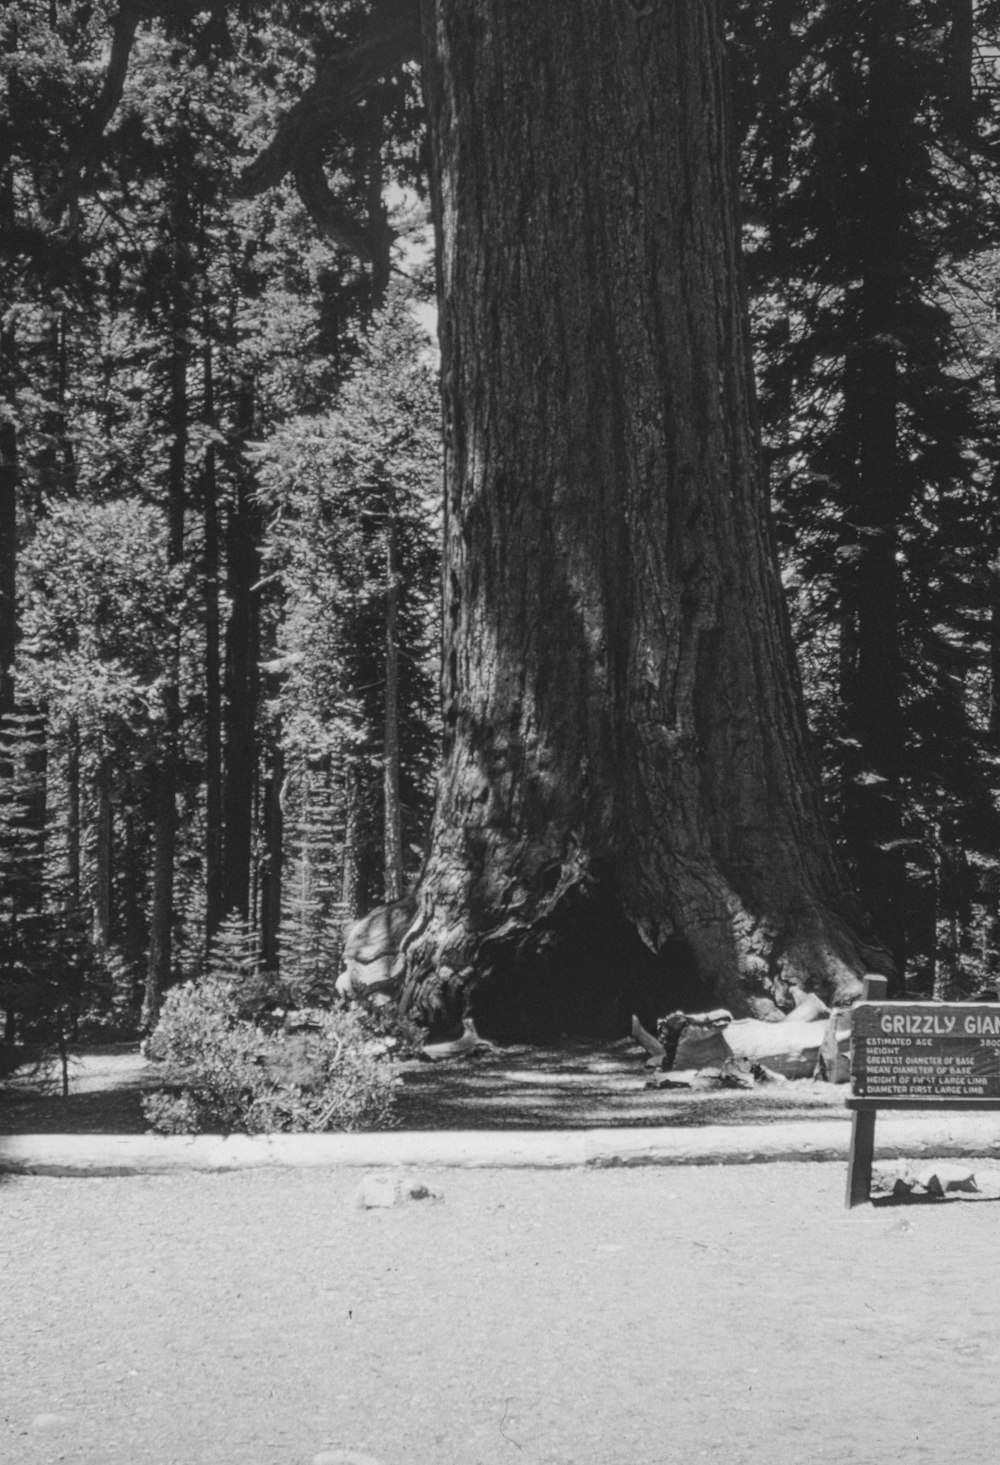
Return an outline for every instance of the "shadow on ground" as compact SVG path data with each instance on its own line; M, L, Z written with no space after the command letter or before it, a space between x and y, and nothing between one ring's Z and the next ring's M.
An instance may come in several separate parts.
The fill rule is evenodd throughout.
M805 1081L767 1085L748 1090L655 1090L646 1087L645 1055L628 1041L609 1044L570 1043L549 1048L510 1047L432 1063L414 1059L400 1065L397 1111L398 1127L407 1130L573 1129L744 1124L793 1119L823 1119L843 1115L845 1088ZM0 1134L51 1133L136 1134L148 1129L141 1109L142 1095L163 1086L162 1072L141 1057L135 1045L121 1044L86 1050L71 1061L69 1097L62 1098L51 1081L23 1072L0 1087Z
M749 1090L658 1090L645 1087L650 1077L643 1064L645 1054L628 1042L600 1045L567 1044L549 1048L509 1047L439 1064L414 1062L405 1065L398 1103L400 1126L406 1129L555 1129L684 1126L766 1122L770 1119L825 1119L843 1113L844 1089L811 1081L766 1085Z
M160 1086L158 1071L140 1055L136 1042L90 1046L71 1055L69 1066L69 1095L63 1098L57 1067L26 1066L0 1086L0 1134L51 1133L139 1134L148 1129L141 1107L143 1095Z

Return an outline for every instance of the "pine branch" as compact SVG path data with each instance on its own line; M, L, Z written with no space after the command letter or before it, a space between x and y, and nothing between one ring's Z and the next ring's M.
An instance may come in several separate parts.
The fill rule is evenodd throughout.
M363 228L336 204L324 182L320 184L316 147L388 76L419 57L421 48L420 8L416 0L385 0L372 11L370 28L357 44L321 65L314 83L282 118L271 142L245 170L236 191L243 197L253 197L278 184L287 173L293 174L304 202L325 231L355 251L372 247Z
M75 215L87 168L92 162L104 134L121 100L136 32L141 23L188 7L185 0L122 0L122 4L111 20L111 50L100 93L88 115L83 119L61 169L61 181L43 205L43 214L51 227L58 227L67 209Z
M304 151L295 161L293 175L298 193L313 220L329 238L366 263L371 263L376 257L376 245L369 230L336 197L330 187L321 160L316 151Z

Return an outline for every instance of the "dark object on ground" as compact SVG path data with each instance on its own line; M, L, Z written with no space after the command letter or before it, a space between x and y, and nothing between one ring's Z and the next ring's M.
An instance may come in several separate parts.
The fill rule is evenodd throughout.
M893 1162L882 1166L882 1173L873 1179L873 1187L898 1199L905 1199L912 1196L941 1198L962 1194L980 1195L985 1191L966 1162L939 1160L918 1169L910 1162ZM984 1182L986 1194L996 1194L996 1175L987 1169Z
M728 1051L720 1042L718 1032L733 1022L733 1014L727 1009L719 1008L707 1012L695 1013L673 1012L658 1023L657 1032L664 1049L663 1067L668 1070L672 1068L700 1068L724 1062ZM692 1061L678 1062L678 1054L682 1039L687 1039L685 1058ZM702 1045L705 1051L695 1051L696 1045Z
M786 1083L784 1076L746 1058L739 1058L730 1056L719 1067L708 1067L689 1073L683 1078L663 1072L656 1075L647 1082L646 1087L654 1089L676 1089L707 1090L716 1089L749 1090L761 1085Z

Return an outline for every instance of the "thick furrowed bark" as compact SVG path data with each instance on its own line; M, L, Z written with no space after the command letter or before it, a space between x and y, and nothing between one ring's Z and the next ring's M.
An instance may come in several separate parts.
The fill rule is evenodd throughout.
M639 20L628 5L596 0L487 0L473 8L454 0L426 0L427 68L440 251L446 463L445 694L446 760L418 917L401 954L405 1006L429 1016L456 1011L500 984L525 990L551 972L574 892L590 893L606 916L639 933L620 961L640 965L644 949L659 953L664 1000L692 984L738 1008L790 977L839 995L852 990L865 963L849 931L850 905L821 823L759 475L722 87L720 22L714 0L675 0Z

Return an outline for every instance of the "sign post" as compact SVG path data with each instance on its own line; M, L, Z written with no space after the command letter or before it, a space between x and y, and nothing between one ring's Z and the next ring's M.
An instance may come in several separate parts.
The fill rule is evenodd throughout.
M869 1202L874 1149L876 1111L873 1106L854 1110L848 1165L847 1208ZM873 975L865 978L862 1001L874 1001L885 997L888 989L887 977ZM851 1063L853 1092L854 1055L855 1051L854 1032L855 1017L852 1013Z
M884 1002L887 985L885 977L866 977L863 999L853 1008L851 1036L851 1095L846 1102L853 1115L846 1202L848 1208L870 1201L876 1115L879 1108L1000 1110L1000 1005L993 1003Z

